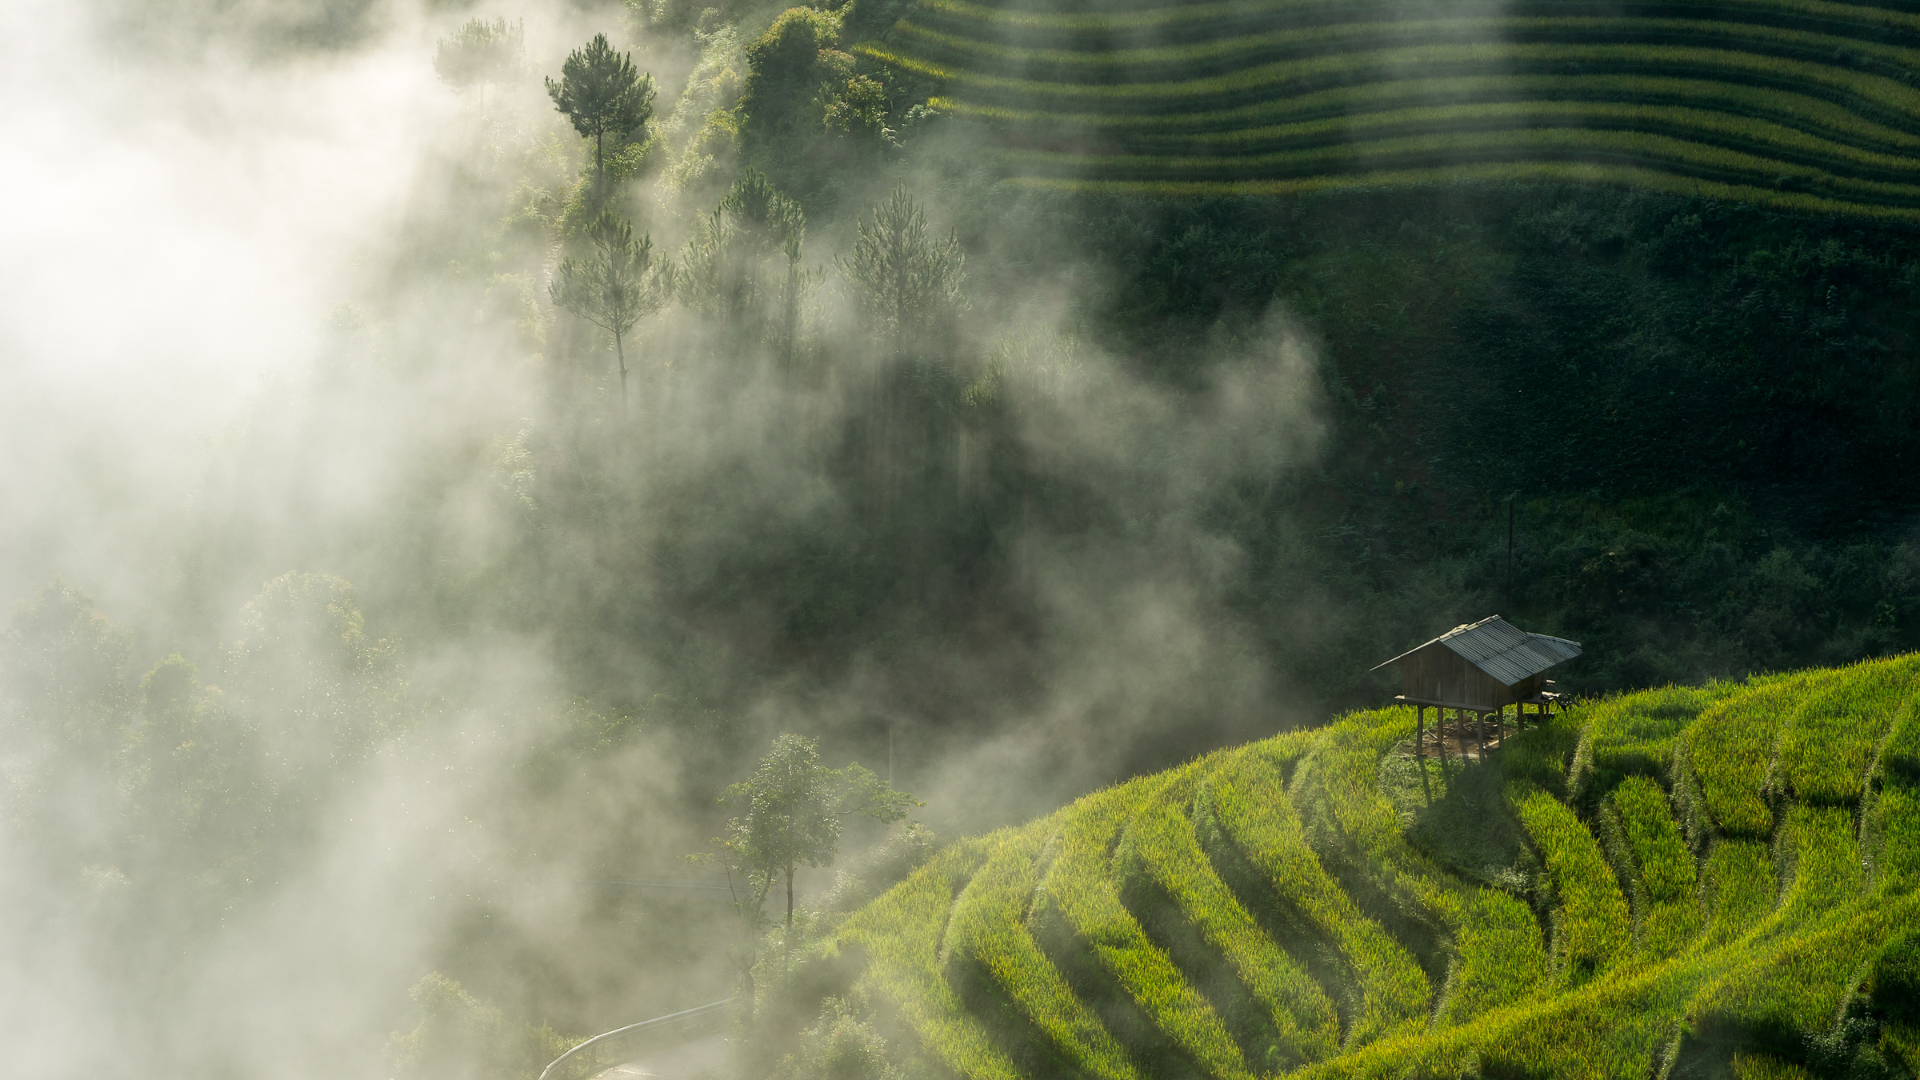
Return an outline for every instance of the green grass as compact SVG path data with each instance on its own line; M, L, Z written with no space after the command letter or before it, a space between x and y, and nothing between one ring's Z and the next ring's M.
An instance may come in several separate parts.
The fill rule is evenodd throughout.
M1731 1070L1734 1080L1814 1080L1814 1075L1797 1065L1763 1054L1734 1053L1731 1064Z
M1206 941L1223 955L1255 1000L1268 1011L1278 1036L1281 1059L1297 1063L1330 1057L1340 1045L1339 1021L1332 1001L1301 965L1267 936L1214 870L1202 850L1192 821L1181 811L1191 799L1191 783L1172 783L1152 795L1133 817L1123 838L1123 852L1137 859L1146 874L1170 896Z
M1637 903L1636 937L1640 956L1660 959L1673 955L1700 933L1702 924L1695 859L1682 838L1663 789L1644 776L1631 776L1614 789L1610 799L1612 811L1617 815L1630 863Z
M1411 711L1353 712L1322 728L1252 744L1099 792L1033 824L958 843L842 924L835 943L860 965L860 984L934 1064L968 1080L1037 1080L1070 1073L1094 1080L1143 1080L1193 1066L1196 1075L1245 1080L1280 1069L1300 1078L1513 1075L1597 1078L1658 1075L1673 1053L1721 1075L1796 1075L1858 994L1903 1009L1911 958L1893 949L1920 923L1920 792L1889 767L1910 707L1884 675L1908 661L1769 677L1696 691L1670 687L1582 706L1479 761L1421 761L1410 756ZM1828 737L1882 748L1878 775L1870 757L1844 747L1829 778L1871 777L1854 804L1805 798L1817 786L1792 772L1785 718ZM1202 987L1240 1018L1261 1011L1290 1049L1254 1066ZM1909 1061L1917 1036L1905 1014L1891 1013L1873 1038L1887 1061ZM1436 834L1434 822L1471 823L1490 816L1488 838L1523 829L1530 847ZM1750 832L1722 827L1755 791L1766 818ZM1706 807L1690 848L1674 810L1691 801ZM1524 866L1543 868L1551 892L1532 891ZM1148 903L1150 935L1127 906ZM1658 779L1664 766L1675 785L1672 800ZM1580 806L1607 838L1604 852Z
M1560 985L1575 986L1585 982L1623 958L1632 942L1632 925L1628 904L1596 838L1571 809L1543 791L1523 785L1510 796L1514 808L1545 863L1561 902L1555 913L1553 952Z

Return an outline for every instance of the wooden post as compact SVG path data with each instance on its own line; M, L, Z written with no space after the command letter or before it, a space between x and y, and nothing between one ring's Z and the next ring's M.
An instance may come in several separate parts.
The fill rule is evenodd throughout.
M1423 744L1424 740L1424 704L1416 704L1416 756L1423 756L1424 750Z

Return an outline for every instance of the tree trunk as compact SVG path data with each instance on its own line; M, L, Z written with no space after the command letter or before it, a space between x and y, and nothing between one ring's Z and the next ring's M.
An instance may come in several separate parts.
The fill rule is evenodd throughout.
M603 131L596 130L596 176L595 205L599 203L604 188Z
M783 939L785 954L785 967L790 970L791 964L792 938L794 906L794 869L790 865L786 870L786 903L785 932Z
M628 418L627 368L624 361L623 335L617 331L615 335L620 378L620 384L623 422Z

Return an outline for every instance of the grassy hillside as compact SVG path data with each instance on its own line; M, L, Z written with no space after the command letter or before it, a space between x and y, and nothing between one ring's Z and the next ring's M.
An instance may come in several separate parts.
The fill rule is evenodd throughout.
M955 844L841 925L832 947L856 965L867 997L922 1053L967 1080L1199 1078L1242 1080L1257 1076L1910 1076L1920 1069L1920 1017L1915 1010L1920 913L1920 654L1848 667L1638 693L1584 704L1486 751L1413 754L1414 716L1405 708L1350 714L1321 729L1281 735L1095 793L1040 821Z
M1808 0L1730 0L1612 5L1534 0L1512 5L1331 3L1326 0L1238 0L1178 4L1157 0L918 0L885 32L858 47L864 55L938 84L933 106L988 126L1011 173L1031 185L1174 194L1292 193L1352 185L1400 185L1457 180L1584 180L1820 213L1837 212L1903 219L1920 218L1920 96L1911 74L1920 63L1920 15L1887 7Z

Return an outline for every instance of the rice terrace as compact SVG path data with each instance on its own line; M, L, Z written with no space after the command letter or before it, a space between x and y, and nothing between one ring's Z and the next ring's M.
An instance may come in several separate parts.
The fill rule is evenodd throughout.
M1524 2L1510 5L1247 0L1179 4L1134 0L1097 4L1041 0L919 0L884 34L855 51L938 84L932 106L991 127L1004 165L1021 184L1163 195L1283 194L1354 185L1388 186L1463 181L1586 181L1805 211L1911 220L1920 215L1920 91L1920 15L1903 7L1797 0L1603 4Z
M944 1067L969 1080L1199 1078L1246 1080L1256 1076L1737 1076L1877 1075L1892 1062L1920 1063L1920 658L1906 658L1593 700L1528 724L1485 753L1415 752L1412 708L1352 713L1323 728L1288 733L1099 791L1046 818L952 846L848 922L825 948L862 964L861 982ZM1875 1046L1845 1036L1865 1008L1884 1014Z

